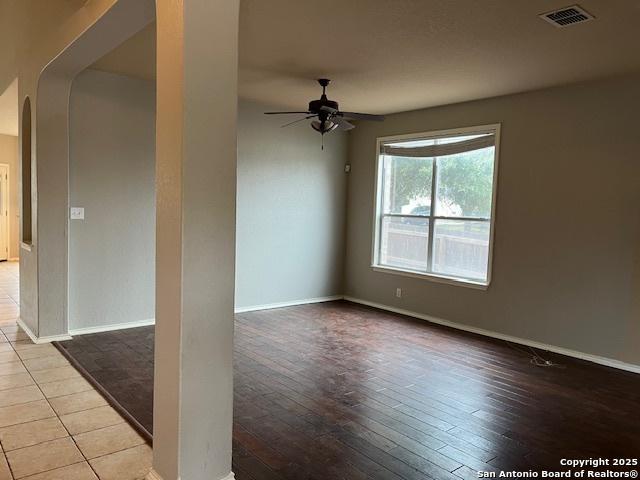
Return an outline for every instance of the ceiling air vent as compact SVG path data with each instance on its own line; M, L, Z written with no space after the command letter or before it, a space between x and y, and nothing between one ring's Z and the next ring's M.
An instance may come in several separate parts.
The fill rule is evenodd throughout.
M569 26L579 23L583 23L594 19L594 17L579 6L575 5L573 6L567 7L539 15L541 18L559 28L563 28Z

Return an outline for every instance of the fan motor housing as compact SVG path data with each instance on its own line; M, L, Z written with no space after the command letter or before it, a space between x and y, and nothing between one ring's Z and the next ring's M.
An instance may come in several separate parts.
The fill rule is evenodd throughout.
M320 112L321 107L326 106L332 108L339 111L339 106L338 102L333 101L326 99L321 99L310 101L308 110L311 112Z

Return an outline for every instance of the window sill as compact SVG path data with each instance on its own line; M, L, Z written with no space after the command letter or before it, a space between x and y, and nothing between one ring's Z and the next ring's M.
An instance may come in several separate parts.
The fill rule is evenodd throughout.
M471 280L465 280L432 274L422 273L385 266L375 265L371 265L371 267L374 271L384 273L410 277L445 284L458 286L480 290L487 290L489 286L489 283L476 282Z

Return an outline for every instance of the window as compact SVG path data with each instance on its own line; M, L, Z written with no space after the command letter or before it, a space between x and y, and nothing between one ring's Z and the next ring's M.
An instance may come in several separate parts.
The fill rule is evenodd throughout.
M378 139L377 195L373 255L373 269L422 276L450 283L461 283L483 287L490 283L493 222L499 125L488 126Z

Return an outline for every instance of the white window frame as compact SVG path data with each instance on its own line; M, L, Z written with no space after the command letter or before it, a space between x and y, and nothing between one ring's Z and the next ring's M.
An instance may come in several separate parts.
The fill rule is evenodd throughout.
M371 267L374 271L378 272L418 278L436 282L484 290L488 288L491 282L492 274L493 254L495 227L495 214L498 185L498 172L501 123L443 130L379 137L376 140L376 158L374 202L371 261ZM495 151L493 175L491 210L491 219L485 219L470 217L451 217L435 215L434 210L435 205L433 198L436 193L434 182L432 189L432 204L430 216L418 216L429 219L429 252L431 252L434 226L437 219L486 221L490 223L489 248L486 282L430 272L422 272L383 265L379 263L381 226L383 217L389 215L382 212L383 190L382 181L383 177L382 172L383 164L380 152L382 144L397 141L422 140L452 136L483 134L495 134ZM438 175L434 167L433 176ZM412 215L397 215L404 217Z

